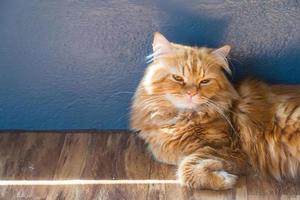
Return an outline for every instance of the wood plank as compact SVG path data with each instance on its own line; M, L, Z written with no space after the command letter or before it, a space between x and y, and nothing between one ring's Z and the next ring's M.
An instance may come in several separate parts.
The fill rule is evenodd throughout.
M79 133L74 134L70 133L69 133L65 135L65 137L63 147L60 154L57 166L55 171L54 178L55 180L66 179L76 179L80 178L84 168L85 167L86 159L88 151L89 144L92 138L91 139L91 134Z
M147 151L144 143L133 134L109 132L103 133L92 132L84 133L16 133L12 132L0 134L0 143L1 147L0 156L0 179L5 180L68 180L72 179L91 180L139 180L143 181L160 180L176 180L176 167L156 162ZM38 185L16 186L0 185L0 199L37 199L46 199L50 200L55 199L72 199L76 200L89 199L113 200L125 199L129 200L134 199L145 199L150 200L155 199L171 199L182 200L187 199L196 200L225 199L223 200L235 199L239 200L294 199L300 199L300 183L289 182L279 183L272 180L267 180L250 174L248 177L241 177L235 189L226 191L193 190L171 183L117 184L70 185Z

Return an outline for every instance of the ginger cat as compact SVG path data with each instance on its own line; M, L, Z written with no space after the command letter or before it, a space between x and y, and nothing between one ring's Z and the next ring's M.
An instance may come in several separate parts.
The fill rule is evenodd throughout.
M270 86L262 82L253 80L245 80L235 87L228 80L225 72L230 73L230 69L226 58L230 50L230 46L226 45L218 49L202 48L186 46L169 42L161 33L154 33L152 61L146 70L145 74L138 87L133 99L131 115L131 125L132 129L139 132L139 136L145 141L156 160L169 164L178 166L177 176L181 184L193 188L201 188L217 190L223 190L233 188L239 175L245 173L250 169L260 174L273 177L279 180L299 177L300 167L300 86Z

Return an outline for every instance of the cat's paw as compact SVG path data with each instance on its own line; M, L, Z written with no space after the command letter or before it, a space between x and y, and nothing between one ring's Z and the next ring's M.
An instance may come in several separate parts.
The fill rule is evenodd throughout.
M223 170L221 162L216 160L210 159L206 159L196 162L190 162L192 157L190 157L183 160L180 164L178 169L177 176L182 186L186 186L191 188L204 189L221 190L225 190L233 188L237 181L238 177Z
M235 185L237 181L238 177L238 176L231 174L225 171L221 170L222 171L217 171L213 172L218 176L220 180L219 181L219 189L224 190L228 189L232 189Z
M182 186L186 186L190 188L201 189L222 190L226 190L234 188L238 178L236 175L231 174L224 171L216 171L201 175L200 174L196 175L197 174L191 175L186 175L180 176L179 180ZM194 177L189 177L189 176L193 176Z

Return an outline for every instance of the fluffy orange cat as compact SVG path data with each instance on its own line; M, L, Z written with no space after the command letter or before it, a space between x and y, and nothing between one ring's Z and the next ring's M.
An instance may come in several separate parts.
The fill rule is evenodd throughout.
M133 100L131 116L131 126L133 130L139 131L139 135L148 145L149 149L158 161L178 166L177 177L183 185L193 188L203 188L217 190L233 188L239 175L245 173L251 168L262 175L272 176L278 180L300 177L300 86L269 86L262 82L253 80L246 80L235 87L228 80L224 72L230 73L230 69L226 58L231 48L227 45L217 49L191 47L172 43L159 33L155 33L153 43L153 51L151 63L147 68L144 76L138 87Z

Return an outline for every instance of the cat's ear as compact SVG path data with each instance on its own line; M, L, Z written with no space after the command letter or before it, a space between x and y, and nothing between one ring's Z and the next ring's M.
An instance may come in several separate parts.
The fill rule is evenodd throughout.
M153 53L154 59L160 56L160 55L169 54L172 50L172 46L170 42L160 33L155 31L152 45L153 49Z
M225 45L221 47L212 51L212 54L216 56L216 57L224 62L223 68L230 74L231 74L231 68L230 70L229 65L227 61L227 57L231 49L231 46L229 45Z
M231 49L231 46L230 45L227 45L223 46L217 49L212 52L215 56L225 59L228 55Z

